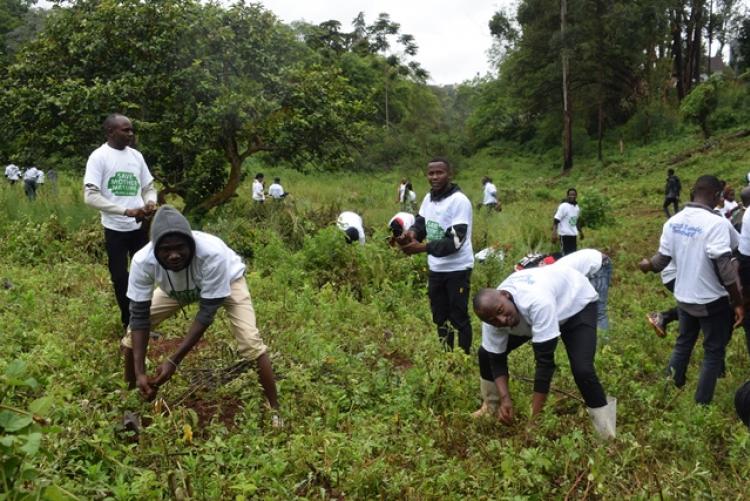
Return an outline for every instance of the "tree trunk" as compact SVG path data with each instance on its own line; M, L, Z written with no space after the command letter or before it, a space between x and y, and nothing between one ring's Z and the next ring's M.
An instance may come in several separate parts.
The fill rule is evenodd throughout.
M680 101L685 97L685 93L683 65L682 34L682 12L681 7L672 10L672 16L671 29L673 42L672 46L673 64L673 72L676 82L677 94Z
M569 73L569 58L565 40L566 28L567 0L561 0L561 20L562 58L562 81L563 103L563 171L569 171L573 166L572 135L572 117L570 109L568 73Z
M203 201L195 207L190 209L186 208L186 211L191 210L197 210L206 212L212 208L222 204L229 200L235 193L240 184L241 178L241 170L242 164L249 154L249 151L243 154L239 153L238 147L235 137L225 138L224 149L225 154L230 164L230 171L228 179L223 189Z
M709 12L707 33L708 41L707 54L708 52L707 65L707 76L710 77L711 75L711 49L713 34L713 20L712 16L713 0L709 0Z
M601 163L603 160L602 145L603 139L604 115L603 102L600 100L598 104L598 120L597 141L598 139L597 150L598 159Z

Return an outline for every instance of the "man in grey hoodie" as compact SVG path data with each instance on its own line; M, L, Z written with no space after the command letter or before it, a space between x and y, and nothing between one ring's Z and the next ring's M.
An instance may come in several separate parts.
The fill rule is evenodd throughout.
M278 404L274 375L267 349L256 327L254 309L244 276L245 266L238 255L218 237L198 231L192 231L187 219L173 207L166 205L157 210L151 228L151 241L135 254L132 261L127 293L130 303L130 325L122 343L125 362L125 379L133 388L137 386L142 396L149 400L155 398L158 388L171 378L184 358L193 348L211 324L219 307L223 306L227 312L231 330L237 341L240 353L244 358L255 361L259 378L269 405L276 411ZM149 377L144 370L150 328L173 315L185 305L193 302L199 302L199 310L180 346L158 366L153 377ZM274 413L274 427L280 424L280 418Z

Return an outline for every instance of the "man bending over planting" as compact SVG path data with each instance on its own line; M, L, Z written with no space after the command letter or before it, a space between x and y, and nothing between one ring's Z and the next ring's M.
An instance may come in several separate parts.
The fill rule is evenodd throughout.
M439 338L446 348L452 350L454 345L453 332L448 325L449 321L458 332L458 345L468 354L471 348L472 330L468 309L471 271L475 262L471 239L472 229L472 204L456 184L452 183L453 170L447 159L435 158L428 163L426 174L432 189L424 198L413 226L396 239L401 250L408 255L424 252L428 254L429 277L428 282L428 292L433 320L437 326Z
M223 306L229 317L231 330L237 341L240 354L245 358L256 361L258 375L269 405L278 410L278 404L274 375L267 349L256 327L254 310L244 277L245 267L239 256L218 237L198 231L192 231L187 219L173 207L165 205L158 210L152 224L150 242L135 254L132 262L127 293L130 303L130 326L122 342L125 364L125 377L132 387L137 386L142 396L149 400L155 397L159 386L165 384L173 375L186 355L190 352L211 324L219 307ZM198 301L199 310L177 350L163 361L156 369L154 377L146 376L145 363L150 328L173 315L184 305ZM278 415L274 414L274 426L281 422Z
M604 438L615 437L616 400L607 398L595 370L594 361L596 351L597 293L583 274L563 264L543 267L517 271L504 280L497 289L482 288L473 299L474 312L482 321L482 345L479 351L480 372L483 380L494 381L499 397L497 404L497 416L504 423L511 424L514 414L508 383L508 355L517 348L530 340L532 344L536 365L532 403L532 417L540 413L546 401L555 367L554 355L559 338L565 346L575 381L583 397L597 433Z

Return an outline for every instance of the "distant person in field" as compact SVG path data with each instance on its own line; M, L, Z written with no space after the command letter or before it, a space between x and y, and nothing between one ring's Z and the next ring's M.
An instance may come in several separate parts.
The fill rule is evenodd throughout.
M264 177L263 173L257 173L254 179L252 186L252 199L257 203L264 203L265 199L264 188L263 180L264 182Z
M697 180L693 189L693 200L664 224L658 252L652 258L641 260L639 267L644 273L649 271L660 272L673 260L676 268L674 295L678 303L680 330L667 368L677 387L682 387L686 382L687 367L700 331L704 332L703 348L704 355L694 400L700 404L709 404L712 400L717 379L724 368L725 351L733 329L744 321L744 307L732 261L731 237L727 220L713 211L721 194L721 184L715 176L704 175Z
M34 166L27 168L24 172L23 176L24 182L24 191L28 199L32 201L36 199L37 185L39 178L43 173Z
M100 211L108 260L108 267L120 312L120 318L123 328L129 324L129 302L127 298L128 272L128 260L148 242L148 235L141 222L152 215L156 207L157 192L153 184L154 180L141 153L130 146L134 143L134 131L131 121L121 114L111 114L104 120L103 127L107 140L89 156L84 176L84 200L87 205Z
M671 217L669 210L669 205L673 205L673 209L675 214L679 211L678 206L681 189L681 183L679 179L675 174L675 170L671 168L666 172L668 174L665 185L665 196L663 204L663 209L667 218Z
M406 186L409 182L407 178L402 178L399 184L397 191L396 203L401 205L403 211L403 205L405 200L404 196L405 194Z
M452 180L454 172L449 160L442 158L434 158L428 163L426 172L431 188L423 200L413 226L396 240L402 251L408 255L427 252L429 270L428 291L433 321L437 326L438 335L445 348L450 350L454 349L454 335L449 323L458 331L458 344L465 353L470 353L472 338L472 328L468 310L471 273L475 262L471 239L472 231L472 205L468 198Z
M12 163L7 165L5 169L5 175L10 185L15 184L20 178L20 170L18 166Z
M508 384L509 376L508 361L510 353L530 340L536 364L531 412L533 417L541 412L546 402L555 368L555 351L560 338L565 347L575 382L585 402L597 433L604 438L615 437L616 400L609 401L599 380L594 365L597 340L597 293L585 276L569 266L556 264L513 272L496 289L482 288L474 298L473 309L482 322L482 345L479 351L480 373L485 394L496 390L496 415L504 424L511 424L514 418L514 410ZM489 386L490 382L494 383L494 389Z
M53 194L57 196L58 190L58 186L57 184L58 180L58 176L56 170L52 168L48 170L47 176L51 186Z
M583 241L584 237L582 229L580 214L580 208L577 203L577 190L573 188L568 189L566 198L558 207L553 219L552 234L552 243L560 243L562 255L569 254L577 250L577 243L578 235Z
M337 217L337 227L344 232L347 243L359 242L360 245L364 245L366 240L362 217L356 213L351 211L344 211Z
M143 397L150 401L155 397L159 387L163 385L174 375L180 364L212 324L218 308L224 307L228 315L231 333L235 336L241 357L255 362L259 379L270 407L276 411L279 407L273 370L267 349L257 329L254 309L245 278L245 266L240 257L218 237L199 231L192 231L188 220L173 207L165 205L156 212L151 229L151 241L133 257L127 294L130 301L131 316L128 331L122 340L126 381L133 387L137 387ZM198 302L198 311L179 347L156 367L154 377L147 376L145 365L150 329L164 320L174 315L185 306ZM274 414L274 426L280 423L278 415Z
M404 203L402 204L402 208L404 211L414 214L416 207L416 202L417 196L413 189L412 182L407 182L404 193Z
M728 184L724 189L719 203L716 208L722 216L730 220L732 220L734 213L740 209L740 205L735 199L735 190Z
M396 239L400 237L414 225L415 220L415 216L408 212L399 212L391 218L388 224L391 235L389 239L389 244L393 247L396 243Z
M496 210L500 210L499 207L500 207L499 202L497 195L497 189L493 183L491 178L487 176L482 177L483 194L483 198L482 205L490 212Z
M279 201L283 199L287 195L282 185L279 177L275 177L273 183L269 186L268 191L269 196L274 200Z

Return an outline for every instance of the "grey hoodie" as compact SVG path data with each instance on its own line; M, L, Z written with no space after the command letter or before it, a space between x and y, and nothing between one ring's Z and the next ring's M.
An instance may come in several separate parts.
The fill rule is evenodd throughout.
M191 260L195 253L195 242L190 225L186 218L176 209L169 205L163 205L157 211L151 226L151 240L153 243L154 254L159 264L164 267L164 263L160 261L156 250L161 239L168 235L174 234L178 234L187 238L191 249Z

